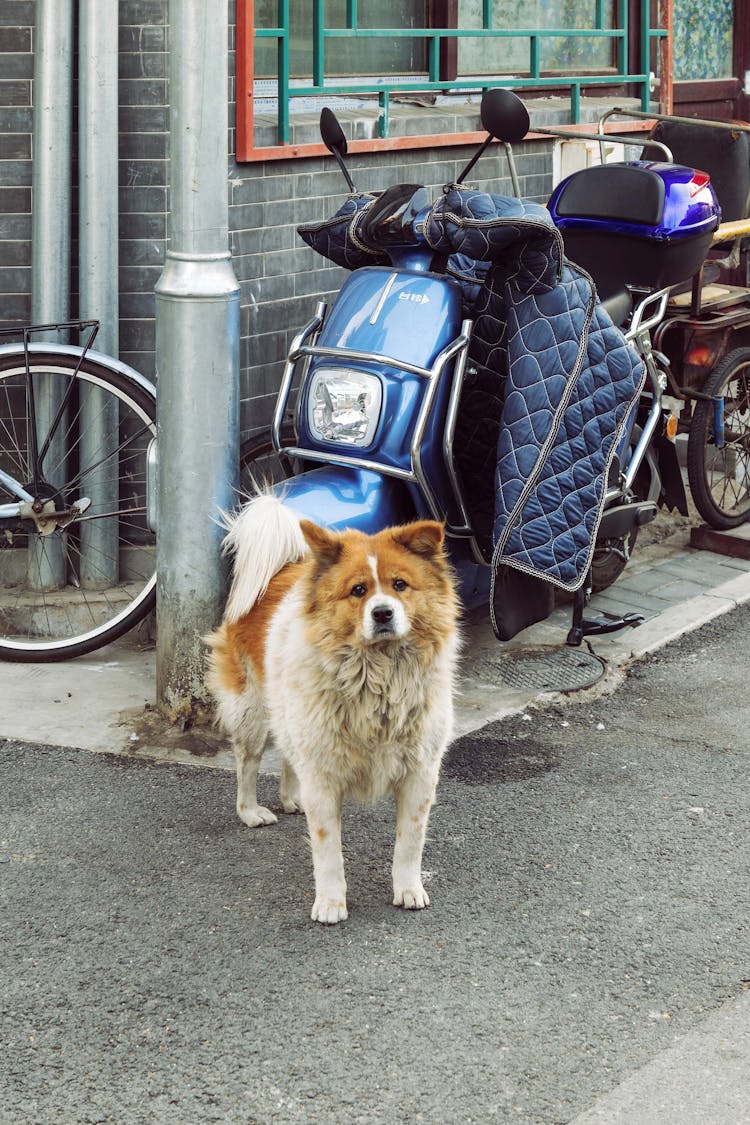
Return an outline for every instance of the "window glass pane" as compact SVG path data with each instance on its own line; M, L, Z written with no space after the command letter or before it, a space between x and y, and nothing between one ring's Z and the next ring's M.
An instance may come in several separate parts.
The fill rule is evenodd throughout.
M596 29L596 0L493 0L493 29L506 29ZM474 40L458 39L458 68L460 74L523 74L529 72L530 40L522 38L503 40ZM612 41L572 37L540 39L540 65L543 70L583 71L609 68L615 64ZM459 28L482 28L483 0L459 0ZM603 30L613 28L614 0L605 0Z
M673 24L673 75L676 80L718 79L733 76L733 0L675 0Z
M371 76L402 75L427 71L425 40L405 37L382 36L378 38L329 40L326 47L325 72L327 77L347 75ZM427 0L359 0L357 7L358 27L362 29L427 27ZM313 0L290 0L290 72L293 77L310 78L312 74ZM256 39L255 68L257 77L270 77L276 74L276 44L274 40ZM277 0L255 0L255 23L257 28L277 26ZM325 27L332 28L346 28L346 0L325 0Z

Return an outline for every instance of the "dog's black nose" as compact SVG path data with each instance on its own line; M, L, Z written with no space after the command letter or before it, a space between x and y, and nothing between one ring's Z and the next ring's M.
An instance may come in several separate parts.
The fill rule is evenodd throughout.
M392 620L394 615L392 607L386 606L376 606L372 611L372 616L377 625L388 625Z

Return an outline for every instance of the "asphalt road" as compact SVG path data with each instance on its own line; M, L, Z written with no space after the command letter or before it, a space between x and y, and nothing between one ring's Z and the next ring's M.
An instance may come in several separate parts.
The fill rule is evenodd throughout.
M445 766L425 857L431 908L410 915L390 907L391 804L346 812L345 829L350 918L328 930L308 920L313 894L303 818L285 818L274 828L249 831L234 816L231 774L0 741L0 1119L3 1123L156 1122L498 1122L555 1125L591 1111L590 1121L666 1124L669 1115L629 1110L623 1118L598 1100L657 1065L690 1067L691 1036L716 1037L711 1021L720 1018L730 1048L750 1024L746 987L750 976L750 609L739 609L638 664L612 697L571 700L493 725L455 744ZM700 1125L744 1125L750 1118L719 1099ZM749 1066L734 1055L738 1079L722 1084L737 1096ZM277 805L275 779L261 782L262 799Z

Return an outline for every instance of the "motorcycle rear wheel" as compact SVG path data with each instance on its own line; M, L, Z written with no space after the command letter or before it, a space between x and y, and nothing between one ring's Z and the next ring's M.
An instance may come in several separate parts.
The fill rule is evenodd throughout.
M750 348L744 347L730 351L713 371L703 388L705 394L723 402L724 433L722 445L717 446L715 432L715 407L713 401L701 400L695 406L688 439L687 454L688 479L694 502L700 514L709 525L719 530L727 530L738 526L750 520Z

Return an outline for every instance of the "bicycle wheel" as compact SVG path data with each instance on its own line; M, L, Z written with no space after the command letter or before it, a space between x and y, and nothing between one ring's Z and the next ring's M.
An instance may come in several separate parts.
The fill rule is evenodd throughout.
M147 473L149 445L156 432L154 387L124 365L89 351L81 363L80 348L34 345L28 349L28 370L23 348L9 346L0 349L0 659L48 662L84 655L120 637L145 617L155 604L156 566L155 537L147 522Z
M274 447L269 433L262 433L246 439L241 445L240 454L240 498L245 501L265 485L277 484L305 470L302 462L297 459L280 457ZM290 446L296 445L296 436L292 424L284 424L281 431L282 445Z
M714 528L724 530L739 526L750 518L750 348L744 347L729 352L711 374L703 389L714 401L700 400L695 406L689 432L687 452L688 479L695 504L703 519Z

